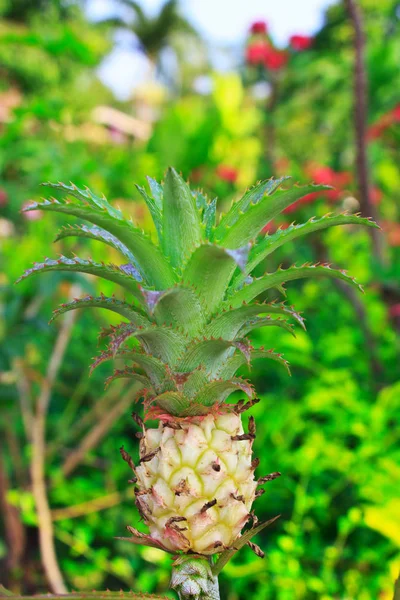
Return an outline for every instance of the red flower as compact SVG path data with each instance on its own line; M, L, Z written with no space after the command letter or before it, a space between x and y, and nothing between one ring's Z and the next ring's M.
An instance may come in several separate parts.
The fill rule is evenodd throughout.
M266 34L268 29L267 24L265 21L255 21L250 27L250 32L253 34Z
M268 47L264 59L264 63L267 69L275 71L279 70L285 66L288 60L288 56L286 52L277 50L271 47Z
M396 222L392 221L381 221L380 224L383 230L386 234L389 245L393 247L400 247L400 224Z
M220 179L226 181L230 183L235 183L236 180L238 176L238 170L233 167L232 167L225 165L219 165L217 168L217 174Z
M310 36L300 35L294 35L290 37L290 44L293 50L300 52L308 49L312 46L313 40L314 39Z
M398 104L390 111L386 113L372 125L368 128L367 137L370 140L378 139L392 124L400 122L400 104Z
M389 308L389 315L393 318L399 318L400 316L400 303L396 303Z
M399 104L391 111L392 121L393 122L400 122L400 104Z
M246 49L246 60L249 64L253 65L262 64L264 63L269 50L269 44L265 41L257 41L259 42L254 42L249 45Z
M8 201L8 195L6 191L4 189L0 188L0 207L5 206L7 206L6 205Z
M383 195L382 191L378 188L376 187L372 187L370 191L370 199L372 204L374 205L378 205L381 203Z
M317 198L321 196L321 192L313 192L306 195L302 198L287 207L283 212L287 214L289 214L295 211L301 206L312 202Z

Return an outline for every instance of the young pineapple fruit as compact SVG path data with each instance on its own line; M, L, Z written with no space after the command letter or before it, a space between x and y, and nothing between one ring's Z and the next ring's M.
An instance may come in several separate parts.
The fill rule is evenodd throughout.
M303 235L341 224L375 225L371 220L350 214L329 215L261 237L261 230L284 209L307 194L327 188L312 185L279 189L286 178L260 182L233 203L229 211L218 219L215 200L210 202L200 191L193 191L173 169L168 169L163 185L149 178L150 195L138 186L154 221L157 241L137 228L104 198L71 185L51 184L65 199L52 199L33 204L24 210L55 211L83 219L92 225L76 225L60 230L56 240L72 235L103 241L124 255L124 264L101 264L75 257L65 257L36 264L21 277L56 270L85 272L112 281L124 288L128 299L88 296L63 305L55 312L55 316L76 308L99 307L119 313L125 321L109 330L109 347L95 361L93 366L112 358L124 359L126 366L110 378L127 377L137 380L137 399L144 398L145 419L158 419L158 428L147 429L139 416L134 417L142 429L139 465L135 464L122 447L121 453L134 472L137 508L151 532L145 535L130 527L132 543L144 543L174 553L205 555L220 554L220 565L246 542L259 554L263 554L249 539L266 524L258 525L252 511L253 501L263 491L256 488L280 474L275 473L258 480L254 473L259 461L251 456L256 427L251 416L245 433L241 414L257 401L252 384L236 375L239 368L261 358L272 359L287 366L282 356L264 348L254 348L247 337L250 331L260 327L275 326L292 331L286 317L292 317L302 325L302 318L292 308L280 303L259 301L259 297L272 288L280 290L286 281L307 277L335 277L357 286L352 278L323 264L295 266L252 278L252 271L280 246ZM241 391L248 399L233 403L225 402L234 391ZM181 572L174 577L176 586L188 584ZM241 534L243 528L251 519L254 527ZM191 577L191 591L201 585Z

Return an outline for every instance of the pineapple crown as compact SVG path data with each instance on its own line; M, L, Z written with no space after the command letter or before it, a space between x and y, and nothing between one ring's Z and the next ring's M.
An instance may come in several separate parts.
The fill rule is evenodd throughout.
M56 241L71 236L95 239L115 248L124 258L124 264L105 264L82 258L61 256L57 259L36 263L20 277L18 281L35 274L48 271L73 271L92 274L120 285L130 297L130 301L104 296L87 296L62 305L55 311L54 318L70 310L87 307L103 308L118 313L126 320L102 332L100 336L109 338L108 348L95 359L92 369L107 359L122 358L126 367L115 371L106 383L123 376L136 379L138 387L137 398L143 397L147 416L167 420L201 415L231 406L223 404L232 392L240 390L254 403L254 390L248 381L236 376L238 369L256 359L269 358L288 366L282 356L271 350L253 347L247 337L249 332L260 327L277 326L292 332L292 326L285 317L294 318L304 327L303 319L293 308L281 303L257 302L260 295L274 287L283 293L285 282L301 278L325 276L341 279L362 289L345 271L332 269L328 264L304 264L253 277L251 272L269 255L284 244L306 234L343 224L356 224L377 227L370 219L347 213L313 218L302 224L293 224L270 235L260 236L264 227L281 212L305 195L330 189L322 185L293 186L288 189L280 189L288 177L261 181L234 202L226 214L217 217L217 199L210 201L200 190L193 191L174 169L168 168L163 184L148 177L149 190L136 186L151 213L157 236L156 241L128 220L103 197L96 196L88 188L80 189L72 184L43 184L60 191L62 199L51 198L29 205L24 211L41 210L63 213L82 219L91 225L75 225L59 230ZM241 400L234 410L242 411L245 402Z

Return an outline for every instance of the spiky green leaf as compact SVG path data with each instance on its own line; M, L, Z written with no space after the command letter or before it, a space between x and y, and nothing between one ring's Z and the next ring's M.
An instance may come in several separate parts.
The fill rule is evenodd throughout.
M250 349L250 360L247 360L246 357L239 353L236 353L226 359L219 370L217 376L222 379L229 379L234 376L239 368L258 359L269 359L278 362L284 366L290 375L289 363L283 358L282 354L274 352L273 350L265 350L264 348Z
M82 237L99 241L101 241L112 247L118 251L129 260L137 271L132 270L132 274L138 282L142 281L142 277L139 271L136 259L127 247L114 236L102 228L95 226L90 227L83 224L81 225L70 225L67 227L62 227L59 231L54 241L57 242L68 237Z
M147 353L152 355L160 359L171 367L175 365L178 359L183 353L187 343L187 339L184 335L165 326L154 326L150 328L142 330L138 330L135 336L139 341Z
M250 302L251 300L267 290L278 286L290 281L303 278L327 276L327 277L340 279L362 291L364 290L353 278L347 275L345 271L332 269L329 265L304 265L299 267L295 266L285 269L280 269L273 273L267 274L259 278L254 279L252 282L233 294L228 303L233 307L238 307L244 302Z
M159 206L157 202L150 196L149 196L144 188L136 184L137 189L146 203L150 213L156 229L159 240L162 242L162 211Z
M254 239L269 222L290 205L308 194L329 189L329 186L315 185L310 185L299 187L296 186L289 190L285 191L278 191L273 195L265 197L256 204L252 203L234 224L226 230L221 239L221 243L229 248L234 248L245 244Z
M238 378L233 378L229 380L217 380L210 382L206 385L203 388L196 396L193 402L195 404L210 407L217 403L220 404L224 402L232 393L239 390L244 392L249 397L254 397L254 389L249 383L242 379Z
M146 178L148 182L151 193L158 209L162 212L163 208L163 186L151 177L147 176Z
M67 214L83 219L107 231L121 241L133 254L140 269L141 274L148 283L161 290L174 284L175 276L171 267L157 246L153 244L149 237L133 225L130 221L124 220L122 214L117 211L117 216L112 216L108 210L95 209L91 206L79 205L75 203L51 199L39 203L35 202L22 210L26 212L39 209Z
M183 283L195 288L198 295L204 301L207 313L210 314L217 308L224 298L228 285L237 266L244 267L249 249L247 246L233 251L229 251L222 247L210 244L203 244L197 248L191 257L183 273L182 278Z
M169 168L167 172L163 189L164 193L163 222L163 246L165 254L169 257L171 264L175 267L181 266L184 260L202 240L202 230L199 212L196 206L196 203L187 184L178 174L174 169Z
M181 329L186 333L193 335L197 334L205 321L206 317L199 297L193 289L181 286L176 286L165 291L158 297L153 310L155 319L159 325L165 324Z
M56 271L79 272L94 275L111 281L121 286L130 292L143 304L143 298L137 282L131 275L127 274L121 266L110 264L103 264L97 263L91 260L85 260L77 257L69 258L60 255L60 258L55 260L46 258L43 263L34 263L33 267L25 271L23 275L18 278L17 283L29 276L42 272Z
M62 314L71 310L90 307L101 308L115 312L128 319L134 325L143 327L150 326L151 322L132 305L124 301L119 300L114 297L107 297L103 295L96 297L88 295L82 298L78 298L68 303L63 304L57 309L53 313L50 323L56 318Z
M270 178L272 179L262 181L249 189L240 200L233 203L229 211L221 219L219 224L214 233L214 239L218 240L222 240L226 234L227 230L238 222L242 218L242 214L246 212L250 205L255 205L260 202L264 195L270 195L286 180L290 179L290 177L283 177L278 179Z
M234 339L242 328L252 319L262 314L279 314L292 316L301 322L301 317L294 311L282 305L276 305L273 303L256 303L245 305L232 310L226 310L213 319L206 327L204 332L207 337L221 337L225 339Z
M165 411L169 414L176 416L184 416L186 412L191 405L190 400L181 392L168 391L158 396L154 399L155 404Z
M206 339L193 342L185 355L178 364L178 370L182 372L191 372L199 367L203 367L206 373L211 377L218 373L218 370L228 357L238 348L241 352L245 352L245 349L241 347L240 341L232 341L221 339Z
M105 380L105 385L106 389L113 381L123 378L128 378L133 379L138 382L142 384L148 391L153 391L152 386L150 379L142 374L136 372L134 368L128 367L123 368L125 369L118 369L114 371L114 373Z
M299 224L293 224L285 229L279 229L271 235L268 235L250 250L249 259L243 275L239 273L238 281L240 281L249 273L264 259L282 245L301 236L309 234L334 226L344 225L348 224L361 225L378 228L380 227L373 221L367 218L363 218L358 215L344 214L334 215L328 214L320 218L313 217L305 223Z

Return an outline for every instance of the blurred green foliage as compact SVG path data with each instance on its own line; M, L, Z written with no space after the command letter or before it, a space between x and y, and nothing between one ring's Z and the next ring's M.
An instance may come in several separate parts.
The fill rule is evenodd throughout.
M52 215L29 221L18 212L25 202L40 195L39 184L44 181L70 180L103 193L145 227L150 224L133 183L144 184L147 173L159 179L170 163L212 195L219 195L222 208L259 177L289 174L302 183L318 175L347 174L337 195L315 198L287 215L287 222L333 211L358 209L357 190L353 174L355 155L352 133L352 67L351 30L341 4L332 6L311 50L293 55L279 78L279 98L273 109L255 91L245 67L226 75L204 72L213 82L211 94L199 95L192 91L172 95L160 105L147 142L95 121L92 111L101 104L138 116L144 103L153 110L152 93L125 103L117 102L96 77L96 68L113 45L109 26L89 24L79 6L71 3L49 3L42 12L31 10L31 3L0 3L0 131L0 257L4 266L0 278L0 432L6 476L0 486L8 507L17 507L14 544L23 539L22 549L11 568L8 555L9 533L5 521L0 530L0 569L13 591L31 593L47 590L38 549L37 518L29 481L31 450L20 406L34 406L61 324L46 325L53 308L67 298L74 283L84 292L113 292L108 281L100 287L88 277L49 274L14 287L13 283L31 261L43 259L62 219ZM348 269L367 289L364 297L353 296L329 281L292 284L287 301L305 314L308 332L298 330L296 339L266 329L256 335L258 343L281 350L291 364L291 379L278 366L256 363L250 375L263 401L253 410L259 426L254 450L261 460L260 472L281 471L284 476L270 483L266 494L256 502L258 518L282 517L257 540L267 553L263 562L245 549L221 575L222 597L235 600L247 597L269 600L391 599L400 563L400 449L398 427L400 412L400 384L398 366L400 306L399 276L400 120L384 117L399 104L399 25L395 2L363 0L368 37L367 56L370 90L369 125L386 124L368 143L371 177L385 241L385 261L379 265L373 254L368 232L339 227L274 255L274 265L323 260ZM52 394L47 423L46 473L59 563L71 590L132 588L136 591L166 593L171 559L155 549L139 548L114 539L138 521L125 464L119 460L118 449L122 443L134 456L138 445L130 418L129 388L119 383L104 393L103 382L112 367L104 365L88 378L89 360L96 352L98 330L110 322L101 311L83 312L76 321ZM87 242L61 241L54 252L76 251L101 259L115 259L113 252ZM70 463L77 450L84 449L80 457ZM274 139L268 137L273 117Z

